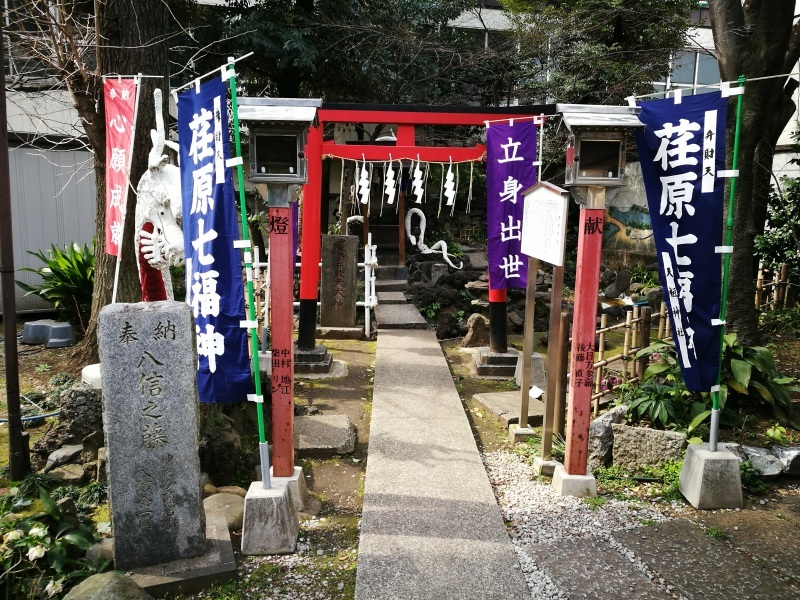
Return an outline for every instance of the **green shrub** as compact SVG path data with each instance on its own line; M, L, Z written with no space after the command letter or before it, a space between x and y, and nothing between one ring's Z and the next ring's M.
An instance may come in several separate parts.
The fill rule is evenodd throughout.
M800 332L800 307L795 307L778 310L768 310L762 311L759 315L759 325L762 332L786 335L791 335L795 338Z
M23 599L60 597L61 592L89 576L106 568L109 563L98 566L87 561L83 555L96 539L89 528L82 524L75 526L65 521L61 509L44 489L39 489L39 500L42 510L24 518L12 512L5 513L0 519L0 535L2 539L0 546L0 563L2 567L0 574L0 589L5 590L6 598ZM18 488L12 488L17 496L22 496Z
M25 268L20 270L36 273L42 278L42 282L36 286L17 281L17 285L26 291L26 295L34 294L53 305L63 319L77 328L81 334L85 333L91 311L94 279L94 244L90 245L71 244L62 249L52 245L46 256L42 251L28 251L28 253L39 258L43 265L37 269Z

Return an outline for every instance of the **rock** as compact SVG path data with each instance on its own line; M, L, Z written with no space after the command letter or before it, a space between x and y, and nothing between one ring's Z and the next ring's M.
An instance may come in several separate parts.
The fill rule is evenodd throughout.
M658 430L640 427L634 427L622 424L611 424L614 439L612 455L614 464L635 471L640 467L649 466L657 466L660 462L682 460L686 441L686 435L678 432Z
M98 449L96 465L97 463L96 481L106 481L106 454L105 447L103 447Z
M153 599L143 589L130 578L118 572L110 572L91 576L74 588L65 596L63 600L140 600Z
M605 288L612 284L615 280L617 276L617 272L609 269L601 272L600 276L599 287L601 288Z
M489 331L489 319L478 313L474 313L469 318L467 322L468 331L461 344L462 347L478 347L487 346L490 340Z
M635 283L631 283L629 287L630 292L634 294L638 294L645 287L643 283L637 283L639 282Z
M773 451L782 464L783 469L783 473L791 475L800 475L800 447L793 447L775 446Z
M490 304L489 304L488 300L477 299L473 299L471 302L471 306L472 306L479 309L484 309L489 308Z
M82 440L82 450L81 461L85 463L86 462L97 460L97 453L99 449L104 446L104 435L102 431L96 431L91 433Z
M630 285L630 280L631 276L630 272L626 270L621 270L616 276L615 280L610 285L606 287L604 293L607 298L616 298L623 294L627 290Z
M82 466L75 464L67 464L52 470L49 473L50 478L57 483L65 485L79 485L84 482L86 474Z
M740 447L745 452L748 461L749 459L761 478L774 478L782 474L783 470L783 464L780 459L776 457L770 449L748 446L744 445Z
M60 394L60 409L58 425L43 436L32 448L32 452L42 460L55 450L66 445L81 444L84 438L97 431L103 432L101 391L87 384L79 383Z
M656 314L660 309L660 307L663 300L663 291L661 287L654 287L648 288L642 291L648 302L652 311Z
M248 492L244 488L237 486L222 486L216 488L218 493L228 493L238 495L244 498Z
M322 506L321 501L314 497L309 495L308 499L303 508L303 510L298 513L298 517L302 519L306 519L318 515L321 510Z
M464 334L465 328L456 315L454 307L448 307L439 312L436 317L436 337L439 339L452 339Z
M602 313L615 318L619 318L623 315L624 311L621 306L613 305L609 305L602 309Z
M508 311L507 316L510 326L510 330L517 332L523 331L524 327L524 316L516 311Z
M71 445L65 446L51 453L48 457L47 462L43 470L46 473L51 471L57 467L69 463L80 455L83 449L82 444Z
M203 504L206 514L207 520L212 519L212 515L218 515L225 518L228 525L228 529L232 531L242 529L244 508L244 496L232 493L217 493L203 500Z
M624 423L628 409L626 404L611 409L591 422L589 430L588 453L588 469L592 471L602 466L605 466L611 463L614 440L614 435L611 425Z
M214 486L211 484L205 484L203 487L203 494L204 498L207 497L211 496L217 493L218 493L218 489Z
M448 265L440 263L434 263L431 268L431 280L432 284L436 285L440 284L441 279L449 274L449 269Z
M489 285L488 280L484 281L479 279L479 280L470 282L465 285L465 289L470 290L477 290L481 291L489 289Z
M76 505L73 499L68 497L64 497L56 502L62 513L62 521L63 521L75 527L79 526L80 522Z

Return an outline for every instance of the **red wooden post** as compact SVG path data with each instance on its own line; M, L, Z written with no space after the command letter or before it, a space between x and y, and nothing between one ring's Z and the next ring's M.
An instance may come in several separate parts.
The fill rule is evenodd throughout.
M294 392L293 359L293 322L292 269L293 265L291 225L291 207L269 207L269 232L271 263L271 283L272 323L271 330L272 364L271 392L272 412L273 475L277 477L291 477L294 472L293 398Z
M298 348L302 350L313 350L316 344L316 325L318 290L320 274L319 263L320 259L321 233L322 162L322 148L323 136L322 125L309 127L305 151L307 159L308 181L304 186L301 240L300 303L298 334Z
M587 475L588 440L593 382L593 371L600 264L604 210L601 202L601 208L581 208L580 215L575 292L568 399L567 436L565 458L565 468L569 475Z

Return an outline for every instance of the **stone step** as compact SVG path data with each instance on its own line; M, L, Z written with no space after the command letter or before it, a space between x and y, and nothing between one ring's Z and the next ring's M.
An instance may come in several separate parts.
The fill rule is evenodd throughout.
M387 280L407 280L408 276L408 268L404 266L392 265L386 265L380 266L380 265L374 268L376 279L376 281Z
M376 292L402 292L408 289L408 283L406 280L388 279L383 280L376 280L375 285Z
M405 304L408 302L407 298L403 292L391 291L384 292L377 292L378 304Z
M419 312L416 307L411 304L393 304L383 305L379 304L375 308L375 317L378 328L393 329L427 329L427 322Z
M515 367L506 365L496 365L480 362L476 355L473 365L469 365L477 376L487 377L506 378L510 379L514 377Z
M356 438L355 430L351 421L346 415L337 415L318 415L298 416L294 417L294 446L297 451L306 455L333 454L347 454L353 452Z

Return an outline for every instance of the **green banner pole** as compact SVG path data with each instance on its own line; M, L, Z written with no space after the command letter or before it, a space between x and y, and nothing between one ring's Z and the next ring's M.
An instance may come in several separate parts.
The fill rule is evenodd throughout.
M724 346L724 338L729 281L729 277L734 221L734 214L736 183L737 177L741 122L744 89L742 89L737 98L737 109L735 121L734 143L731 167L735 173L730 182L728 213L727 211L724 262L720 314L719 318L722 331L720 338L718 368L715 387L712 392L712 403L711 424L709 442L709 448L712 452L717 450L719 427L719 402ZM738 88L744 88L745 76L738 76Z
M254 289L252 273L252 256L247 217L245 197L245 191L239 122L235 72L233 58L229 58L228 68L231 97L231 108L235 147L235 156L240 159L236 166L241 224L241 239L245 244L243 251L246 274L246 284L248 319L251 325L248 329L251 349L251 358L255 392L255 399L257 411L258 429L262 480L264 489L270 489L271 485L269 462L268 445L266 440L264 418L257 327L251 324L257 323L257 317L255 312Z

